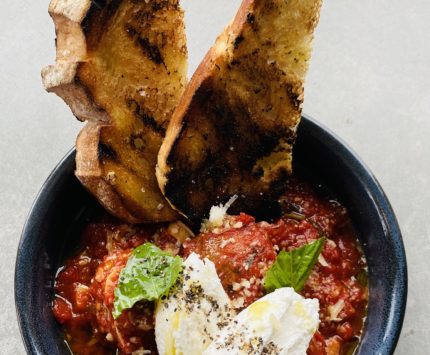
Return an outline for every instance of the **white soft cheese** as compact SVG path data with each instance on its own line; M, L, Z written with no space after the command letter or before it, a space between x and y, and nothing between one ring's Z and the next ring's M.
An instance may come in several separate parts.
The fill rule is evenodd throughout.
M305 355L310 341L319 324L319 305L318 300L304 298L298 294L291 288L281 288L256 301L244 310L226 327L214 336L214 340L211 344L203 353L205 355L236 354L234 355L251 354Z
M201 260L197 254L192 253L184 263L183 281L167 298L159 302L155 314L155 332L158 351L160 355L201 355L212 341L214 334L220 331L235 315L227 295L222 286L214 265L209 259Z

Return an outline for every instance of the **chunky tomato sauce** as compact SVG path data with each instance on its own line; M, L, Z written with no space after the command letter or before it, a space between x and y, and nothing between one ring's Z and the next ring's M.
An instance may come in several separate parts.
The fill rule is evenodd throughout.
M67 260L64 266L60 268L55 285L56 295L53 304L53 311L56 318L64 326L66 338L74 354L115 354L118 346L125 355L142 348L155 350L153 315L153 303L140 303L131 310L126 310L115 321L112 315L114 296L114 290L117 284L120 271L125 266L132 249L146 242L151 242L163 249L177 254L179 250L179 245L176 239L169 235L167 227L137 227L109 221L89 224L82 234L82 249L77 255Z
M266 271L276 259L277 253L281 250L289 251L325 236L327 240L318 261L301 293L305 298L318 298L320 305L320 326L313 338L308 349L308 355L350 354L358 342L363 325L368 297L366 264L346 210L336 201L319 196L310 186L293 179L282 201L284 216L274 223L257 222L250 215L229 216L221 226L208 228L195 237L186 239L183 244L179 241L177 226L131 226L113 222L93 223L87 226L82 237L82 248L77 255L67 260L59 271L56 282L56 295L53 305L54 315L64 327L67 340L74 354L114 354L117 349L119 354L130 354L143 349L148 350L145 354L156 354L154 335L153 303L141 301L114 321L111 313L113 308L114 294L120 271L124 267L133 248L145 242L151 242L163 249L186 257L193 251L213 261L224 288L232 300L233 305L240 310L264 295L263 280Z

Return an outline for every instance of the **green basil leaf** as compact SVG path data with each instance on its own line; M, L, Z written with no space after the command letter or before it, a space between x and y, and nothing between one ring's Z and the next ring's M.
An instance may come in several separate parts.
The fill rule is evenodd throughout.
M271 292L278 288L287 287L293 287L296 292L300 292L304 286L322 250L326 238L324 237L289 252L281 251L278 255L274 263L267 272L264 279L264 287L267 292Z
M156 300L167 293L176 281L182 269L182 260L179 256L175 256L163 251L151 243L146 243L134 249L119 277L119 282L114 292L115 296L113 314L114 318L119 317L124 309L132 308L135 303L143 300L152 301Z
M363 269L357 274L356 278L360 285L365 286L369 285L368 284L368 273L367 271Z

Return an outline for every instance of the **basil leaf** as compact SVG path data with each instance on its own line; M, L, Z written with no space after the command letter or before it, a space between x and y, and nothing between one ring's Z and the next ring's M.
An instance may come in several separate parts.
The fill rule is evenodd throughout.
M178 277L182 269L182 259L178 256L174 256L163 251L151 243L146 243L134 249L127 262L126 266L121 270L118 284L114 292L115 296L113 314L114 318L119 317L124 309L132 308L135 303L143 300L152 301L156 300L167 293L174 284Z
M360 285L365 286L369 285L368 284L368 273L367 271L363 269L357 274L356 278Z
M296 292L300 292L304 286L322 250L326 238L324 237L314 241L314 242L293 250L289 252L283 251L279 253L274 263L267 272L264 279L264 287L267 292L271 292L278 288L287 287L293 287Z

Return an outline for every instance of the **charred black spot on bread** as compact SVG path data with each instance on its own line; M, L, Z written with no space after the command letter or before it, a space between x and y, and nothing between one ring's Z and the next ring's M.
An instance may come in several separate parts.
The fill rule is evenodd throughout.
M138 42L139 44L150 60L157 64L164 64L164 61L161 54L160 50L156 45L152 45L147 38L139 37Z
M283 136L281 131L261 131L258 135L259 140L257 145L258 149L256 154L255 155L257 159L263 157L267 155L275 149L278 145L280 140Z
M243 41L244 41L244 37L241 35L237 37L236 36L234 43L234 47L236 50Z
M249 24L253 24L255 21L255 17L253 13L248 13L247 16L247 21Z
M106 159L115 160L117 159L117 154L113 148L107 144L103 143L104 142L99 142L98 147L98 155L100 160Z
M137 30L131 26L127 24L125 27L125 29L128 35L133 38L137 36L138 34Z
M157 64L165 64L160 50L157 45L151 44L148 38L142 37L134 27L129 24L125 25L125 30L130 37L140 46L142 50L148 58L152 61Z
M252 172L252 173L254 177L258 179L263 177L264 173L264 170L260 167L259 167Z
M166 2L162 3L164 2L159 3L155 2L151 4L151 8L153 12L154 12L158 11L162 9L166 6Z
M165 132L164 128L158 124L154 117L153 117L145 111L145 110L136 100L132 99L128 99L127 101L127 105L134 115L137 118L147 127L151 129L161 135L164 136Z
M257 24L255 19L255 15L252 13L248 13L246 19L247 25L248 23L254 33L258 31Z
M217 181L226 177L229 175L229 170L225 162L226 157L223 153L219 152L207 152L206 156L202 164L202 172L201 176L206 180Z
M91 33L90 39L88 44L89 48L97 47L96 46L99 40L103 34L106 28L108 28L121 2L120 0L115 0L111 1L107 0L99 0L95 1L93 0L90 9L82 22L82 27L86 36Z
M214 102L208 101L208 111L211 110L211 112L215 117L214 124L218 130L222 130L223 135L218 138L223 141L224 141L227 147L239 141L242 135L241 129L238 118L238 111L231 107L227 104L222 102ZM213 103L213 107L211 109L211 103Z

